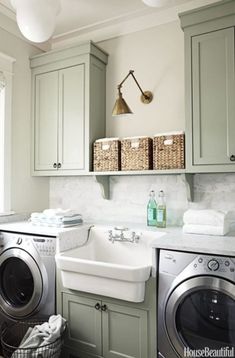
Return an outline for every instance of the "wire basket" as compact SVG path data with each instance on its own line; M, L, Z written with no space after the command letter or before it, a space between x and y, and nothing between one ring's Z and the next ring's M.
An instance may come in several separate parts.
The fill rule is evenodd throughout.
M37 325L40 325L46 321L31 321L22 321L12 324L6 326L2 329L1 338L2 352L4 358L47 358L59 358L60 356L62 345L63 343L62 336L58 338L53 342L36 348L19 348L20 344L26 333L30 327L32 328Z

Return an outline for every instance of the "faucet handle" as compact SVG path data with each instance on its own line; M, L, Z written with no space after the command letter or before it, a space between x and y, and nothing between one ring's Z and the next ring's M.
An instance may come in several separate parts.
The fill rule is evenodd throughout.
M126 227L122 226L118 226L114 227L114 230L120 231L122 234L125 230L126 231L130 230Z
M134 232L133 230L131 234L132 242L138 243L140 238L141 237L137 234L136 234L135 230Z

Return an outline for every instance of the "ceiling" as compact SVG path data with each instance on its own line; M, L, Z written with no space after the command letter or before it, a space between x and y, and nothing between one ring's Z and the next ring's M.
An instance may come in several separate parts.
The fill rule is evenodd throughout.
M86 33L91 37L91 33L106 27L114 26L114 24L129 23L129 27L137 26L133 21L138 21L144 17L157 16L165 10L166 12L167 8L152 8L147 6L140 0L61 0L61 11L57 18L56 27L52 41L56 42L76 36L80 36ZM169 10L174 7L185 6L187 11L187 5L192 4L200 6L206 4L217 1L215 0L170 0ZM0 11L15 21L15 12L10 3L10 0L0 0Z

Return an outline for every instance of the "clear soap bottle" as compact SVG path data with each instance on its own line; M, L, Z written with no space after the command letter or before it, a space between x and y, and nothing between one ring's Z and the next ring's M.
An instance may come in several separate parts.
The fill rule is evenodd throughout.
M147 225L150 226L156 226L157 220L157 204L155 198L155 193L152 189L152 191L150 191L149 198L150 196L149 201L147 207Z
M165 195L163 190L161 190L158 195L157 213L156 222L156 226L159 228L165 228L166 226L166 204Z

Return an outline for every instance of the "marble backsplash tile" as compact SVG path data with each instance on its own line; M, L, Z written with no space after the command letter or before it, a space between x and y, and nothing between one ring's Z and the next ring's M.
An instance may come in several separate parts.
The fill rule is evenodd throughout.
M82 213L85 220L92 221L102 221L122 223L123 222L130 222L144 224L146 221L146 207L150 190L155 190L156 194L159 190L165 190L167 201L167 219L168 225L182 225L182 220L183 212L189 208L209 208L235 211L235 173L230 173L226 174L196 174L194 177L194 203L187 202L186 187L181 175L139 176L114 176L110 178L110 200L103 200L99 186L92 177L56 177L50 179L50 206L53 208L60 207L77 209Z
M146 223L146 209L150 190L155 190L156 193L163 189L167 196L167 203L168 225L179 225L182 219L182 215L188 206L186 195L186 187L180 175L161 175L159 176L128 176L122 177L114 176L110 178L110 200L103 200L99 186L92 177L56 177L50 179L50 206L53 208L59 207L76 209L80 211L86 221L102 221L122 223L123 222Z

